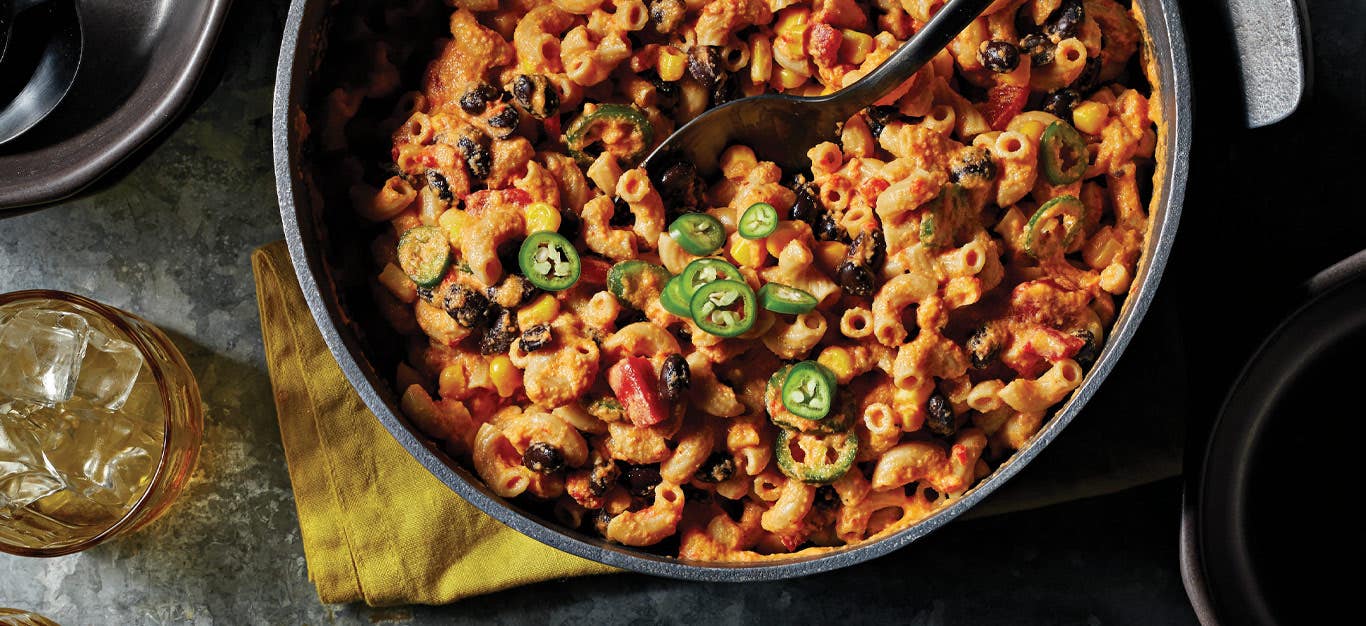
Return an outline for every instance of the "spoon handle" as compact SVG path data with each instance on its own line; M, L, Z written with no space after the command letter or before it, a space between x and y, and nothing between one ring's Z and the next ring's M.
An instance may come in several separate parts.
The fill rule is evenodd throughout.
M926 26L916 33L889 58L867 75L852 85L828 97L826 104L834 105L847 112L841 119L873 104L908 79L942 50L977 18L994 0L950 0L947 4L933 16Z

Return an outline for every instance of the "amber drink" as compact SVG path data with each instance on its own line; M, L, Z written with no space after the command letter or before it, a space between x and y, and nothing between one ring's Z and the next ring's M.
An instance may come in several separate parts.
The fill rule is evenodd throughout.
M162 514L187 482L196 460L202 432L202 406L195 381L181 354L160 330L134 315L73 294L47 291L29 291L0 295L0 551L29 556L53 556L75 552L142 527Z

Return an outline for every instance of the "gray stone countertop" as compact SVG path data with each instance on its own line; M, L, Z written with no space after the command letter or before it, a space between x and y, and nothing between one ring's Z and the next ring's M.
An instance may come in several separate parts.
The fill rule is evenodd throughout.
M893 556L838 572L787 582L725 586L622 575L546 583L441 607L376 608L320 605L308 577L261 344L249 253L281 236L270 157L270 96L286 0L237 2L195 102L170 131L83 196L24 216L0 220L0 292L45 287L77 292L146 317L171 334L198 376L207 410L202 456L189 488L165 517L143 531L76 555L44 560L0 555L0 606L34 610L65 624L292 624L402 622L595 623L676 621L694 624L714 615L724 622L801 617L801 621L848 619L901 623L1192 623L1181 587L1175 553L1179 485L1170 480L1126 493L992 518L960 522Z

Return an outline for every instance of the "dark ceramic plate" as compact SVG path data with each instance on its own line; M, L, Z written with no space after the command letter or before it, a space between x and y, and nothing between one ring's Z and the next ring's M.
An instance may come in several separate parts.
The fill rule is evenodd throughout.
M86 29L83 65L68 96L53 114L24 136L0 148L0 217L16 208L61 200L87 187L153 137L184 107L202 72L232 0L58 0L77 3Z

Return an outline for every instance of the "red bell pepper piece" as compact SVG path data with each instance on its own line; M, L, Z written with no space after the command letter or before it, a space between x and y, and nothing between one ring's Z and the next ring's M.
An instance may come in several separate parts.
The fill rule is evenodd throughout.
M668 415L665 404L658 392L658 381L651 362L643 357L629 356L617 362L608 372L608 382L630 421L637 427L647 427L655 425L667 419Z
M1024 110L1030 93L1028 86L1010 85L996 85L989 89L987 101L978 106L987 121L994 130L1001 131L1005 130L1010 120Z

